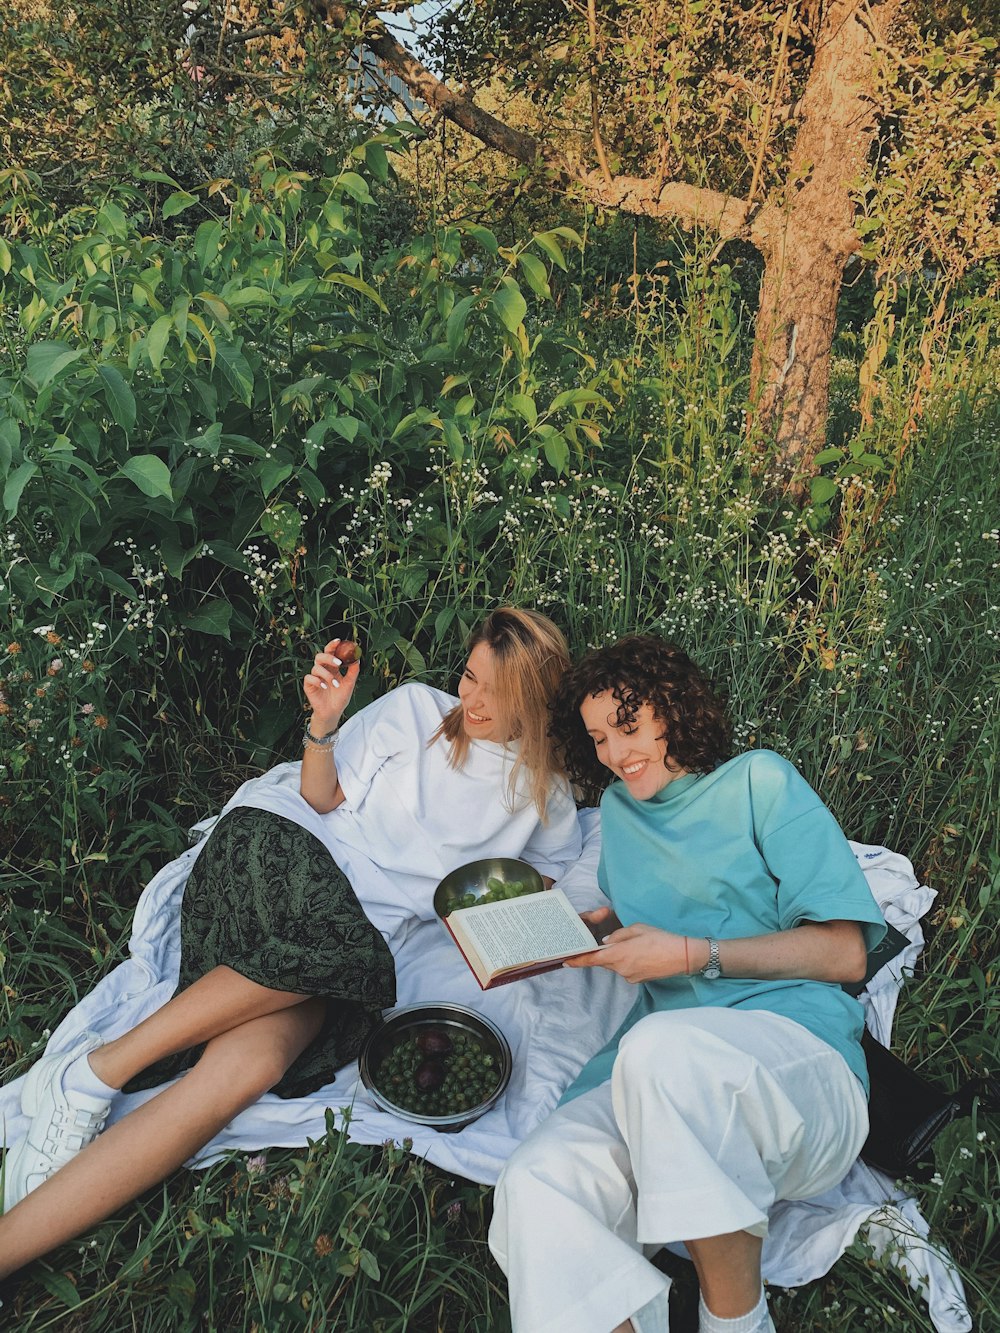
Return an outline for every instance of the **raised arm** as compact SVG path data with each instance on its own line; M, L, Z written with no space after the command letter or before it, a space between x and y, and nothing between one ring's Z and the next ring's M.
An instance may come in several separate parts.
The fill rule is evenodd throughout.
M337 808L346 799L337 775L334 745L330 738L334 736L353 693L360 669L356 646L351 640L330 640L322 652L316 654L312 667L303 684L304 693L311 710L307 723L300 782L300 794L318 813L327 813Z
M865 973L867 956L861 926L855 921L837 920L822 922L807 922L791 929L758 936L718 941L722 977L761 979L809 979L835 983L860 981ZM707 938L687 937L640 923L612 931L602 951L567 962L566 966L604 966L634 983L699 972L710 959Z

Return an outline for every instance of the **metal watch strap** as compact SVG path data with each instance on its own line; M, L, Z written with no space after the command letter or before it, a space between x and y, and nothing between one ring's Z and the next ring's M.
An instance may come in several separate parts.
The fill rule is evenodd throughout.
M706 937L709 948L709 959L701 970L701 975L707 979L713 980L719 978L722 974L719 945L718 941L710 937Z

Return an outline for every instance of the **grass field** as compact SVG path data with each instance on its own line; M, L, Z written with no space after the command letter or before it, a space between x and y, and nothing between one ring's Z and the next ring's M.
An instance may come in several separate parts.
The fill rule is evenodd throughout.
M917 372L902 331L874 423L857 424L857 364L843 356L836 365L833 486L817 509L800 514L770 491L758 458L739 437L745 393L738 354L727 379L711 342L692 337L694 307L653 306L609 338L607 360L621 369L619 384L601 383L601 446L571 450L562 470L496 443L502 417L485 409L465 449L356 450L304 523L292 499L268 500L251 542L219 539L249 492L215 490L198 516L198 552L183 558L133 516L127 533L102 522L83 532L115 576L89 584L86 562L44 601L37 594L60 515L40 487L0 538L3 631L0 709L3 940L0 1039L9 1075L24 1072L71 1003L123 956L131 908L149 874L185 845L185 828L220 804L242 778L296 752L298 678L315 637L341 615L358 629L373 694L414 673L447 685L461 659L463 628L498 599L539 607L560 620L576 650L634 629L656 629L680 641L728 691L739 745L774 747L799 766L853 838L903 851L938 896L926 922L928 945L898 1009L895 1049L946 1088L1000 1066L1000 855L995 836L1000 797L1000 578L995 365L975 339L945 347L913 413ZM333 1132L309 1149L229 1161L202 1174L181 1173L122 1215L31 1267L1 1317L12 1330L108 1330L505 1330L505 1287L484 1246L489 1193L431 1170L398 1149L360 1149ZM936 1239L952 1251L980 1329L1000 1328L1000 1123L973 1117L940 1137L934 1177L913 1187ZM923 1302L857 1244L821 1283L771 1297L778 1330L921 1330L929 1327ZM232 469L259 478L274 460L234 448ZM538 393L579 387L563 366ZM375 368L369 392L384 402L388 372ZM739 338L734 325L712 324L711 337Z

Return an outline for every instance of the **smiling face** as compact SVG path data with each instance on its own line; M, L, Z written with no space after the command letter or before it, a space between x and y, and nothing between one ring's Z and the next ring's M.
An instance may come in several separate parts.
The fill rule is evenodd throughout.
M465 734L472 740L490 741L504 743L512 738L503 719L503 711L497 696L495 655L485 643L479 643L471 651L458 686L458 692L463 711L462 717Z
M637 800L649 799L687 771L669 763L664 724L657 718L649 704L644 702L637 710L634 721L619 722L619 703L610 690L586 697L580 706L580 713L585 727L594 744L597 757L614 775L624 781L630 794Z

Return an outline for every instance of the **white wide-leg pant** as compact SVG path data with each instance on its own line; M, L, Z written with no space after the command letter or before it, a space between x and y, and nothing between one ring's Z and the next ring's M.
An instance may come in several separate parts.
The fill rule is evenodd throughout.
M705 1008L654 1014L640 1021L622 1040L611 1081L558 1108L514 1153L498 1181L489 1244L508 1277L514 1333L606 1333L653 1302L640 1318L641 1333L665 1333L667 1278L646 1259L665 1244L737 1231L766 1235L768 1208L777 1200L809 1197L835 1185L848 1171L864 1142L869 1125L863 1089L840 1054L794 1021L765 1012Z

